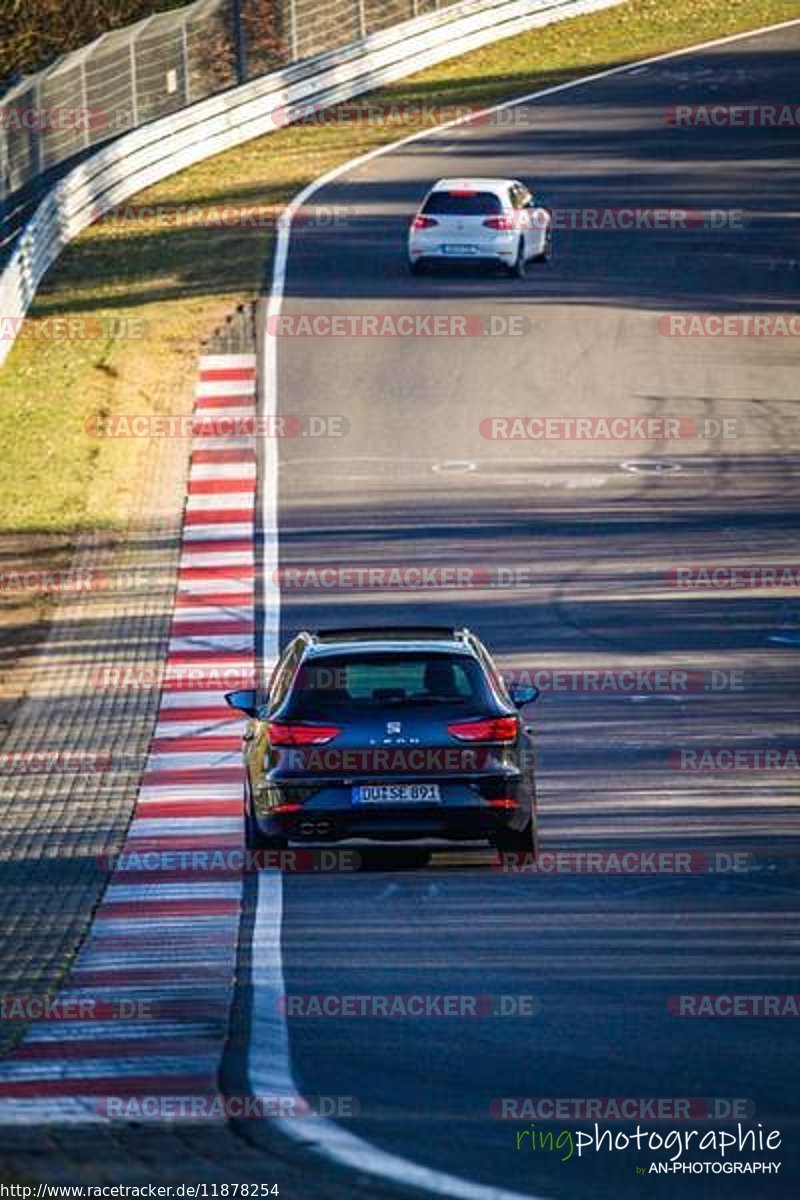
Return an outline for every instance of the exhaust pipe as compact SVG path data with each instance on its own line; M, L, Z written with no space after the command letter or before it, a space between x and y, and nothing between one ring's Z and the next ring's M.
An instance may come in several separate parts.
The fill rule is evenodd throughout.
M331 823L326 819L313 820L311 819L305 819L297 825L298 832L307 837L328 835L332 830Z

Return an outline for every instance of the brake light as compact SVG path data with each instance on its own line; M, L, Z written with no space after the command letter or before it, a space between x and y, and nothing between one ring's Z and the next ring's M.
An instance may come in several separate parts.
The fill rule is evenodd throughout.
M515 226L515 222L513 217L509 215L507 215L489 217L482 222L485 227L500 230L512 230Z
M473 189L451 189L448 194L452 197L473 197L478 193Z
M417 215L412 222L412 228L417 230L426 229L436 226L438 223L435 219L427 216Z
M474 742L511 742L517 739L518 727L517 718L512 716L506 717L493 717L447 725L447 729L450 734L460 740Z
M513 810L519 807L518 801L516 799L508 797L504 797L489 800L489 807L500 810Z
M327 725L306 725L269 722L268 727L269 740L273 746L302 746L323 745L333 740L341 731L339 727Z

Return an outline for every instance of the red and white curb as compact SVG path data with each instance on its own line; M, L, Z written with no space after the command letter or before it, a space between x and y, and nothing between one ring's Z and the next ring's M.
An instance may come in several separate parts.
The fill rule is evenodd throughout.
M232 999L242 891L241 872L186 869L186 862L166 855L186 850L211 852L243 849L241 722L224 703L224 691L248 685L254 670L254 633L256 450L253 436L207 437L196 431L192 447L177 588L158 716L128 835L86 939L56 1004L72 1002L79 1019L47 1019L31 1023L21 1044L0 1062L0 1123L104 1121L120 1115L120 1101L135 1118L162 1117L170 1098L199 1097L198 1103L212 1110ZM213 355L200 359L195 412L198 417L256 416L255 355Z

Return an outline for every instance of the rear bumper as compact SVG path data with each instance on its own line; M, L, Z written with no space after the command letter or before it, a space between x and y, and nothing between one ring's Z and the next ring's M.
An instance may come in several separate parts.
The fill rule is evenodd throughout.
M512 232L491 238L483 239L475 243L475 252L462 254L447 253L444 248L447 243L435 238L416 237L408 241L408 257L410 262L473 263L482 263L513 262L518 251L519 234Z
M532 793L528 793L517 771L470 779L358 779L358 783L439 782L442 802L434 804L354 804L352 797L353 786L350 782L297 780L267 785L254 801L254 816L261 833L267 837L283 837L295 841L335 841L358 838L397 842L428 838L455 841L491 839L498 830L509 829L523 830L530 825L533 815ZM492 807L493 801L515 801L516 806ZM292 806L293 811L281 811L284 805Z
M429 839L437 841L457 842L490 840L501 830L511 828L525 828L531 818L521 822L519 812L485 809L416 808L411 813L406 809L387 807L377 811L340 810L325 812L303 811L293 814L277 814L257 819L262 834L269 837L280 836L294 842L334 842L359 839L398 843Z

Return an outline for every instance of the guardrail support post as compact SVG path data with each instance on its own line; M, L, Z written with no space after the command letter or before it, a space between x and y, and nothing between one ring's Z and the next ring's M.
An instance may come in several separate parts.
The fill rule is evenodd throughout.
M359 35L361 39L365 38L367 33L367 28L365 4L365 0L358 0L359 30Z
M237 83L242 84L247 81L245 48L241 15L241 0L232 0L232 15Z
M135 41L133 38L129 43L130 53L131 103L131 115L132 121L131 128L136 128L138 124L137 70L136 72Z
M295 0L289 0L289 15L290 35L289 39L290 49L290 61L295 62L299 59L298 47L299 41L298 36L297 21L296 4Z

